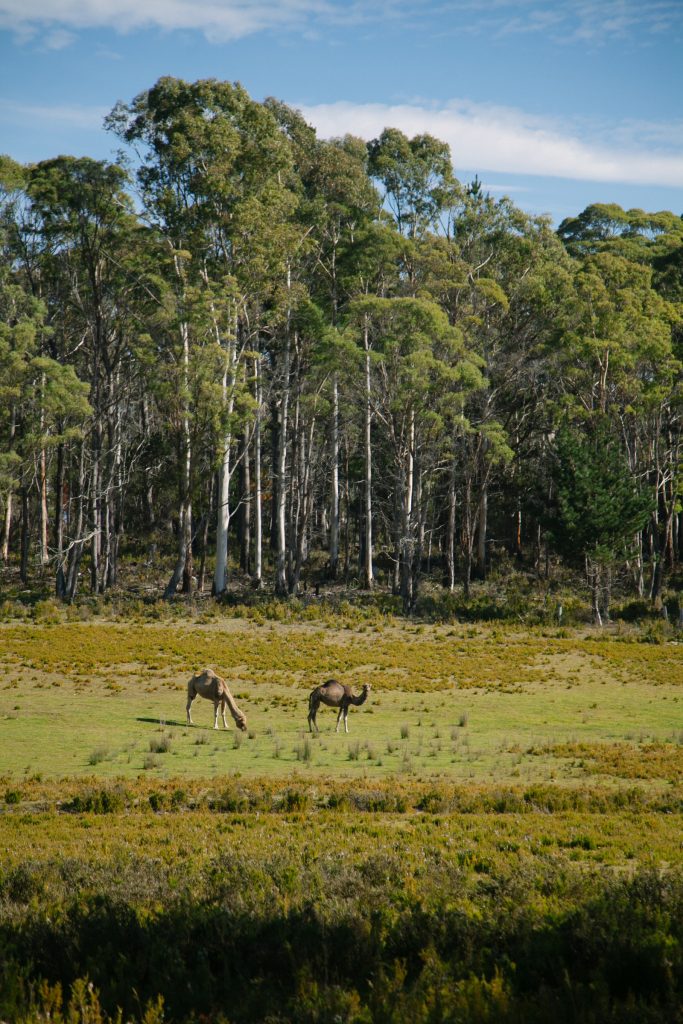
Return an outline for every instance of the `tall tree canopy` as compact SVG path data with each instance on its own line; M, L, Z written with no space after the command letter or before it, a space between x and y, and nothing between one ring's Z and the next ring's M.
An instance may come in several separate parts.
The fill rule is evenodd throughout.
M105 123L126 149L122 164L65 156L24 167L0 158L0 504L3 561L17 564L24 580L35 570L53 572L58 595L73 601L80 578L97 594L116 583L121 552L164 562L166 597L209 588L222 596L235 574L284 597L326 577L391 590L409 613L417 607L425 581L469 591L505 547L543 575L553 558L570 570L586 568L598 616L612 575L659 608L682 555L681 359L683 354L683 220L676 213L624 210L615 204L593 204L558 227L487 194L480 182L459 183L447 144L427 134L408 137L390 126L369 143L352 136L322 140L300 113L274 98L256 102L239 83L165 78L113 110Z

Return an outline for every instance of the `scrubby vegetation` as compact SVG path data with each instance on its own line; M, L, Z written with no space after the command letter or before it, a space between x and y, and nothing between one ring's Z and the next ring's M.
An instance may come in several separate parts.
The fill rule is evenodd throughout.
M2 821L5 848L0 884L0 1020L99 1022L117 1017L147 1021L502 1021L680 1021L683 971L683 876L680 869L681 792L654 799L633 790L499 789L401 783L266 782L215 779L213 785L141 782L109 785L29 782Z

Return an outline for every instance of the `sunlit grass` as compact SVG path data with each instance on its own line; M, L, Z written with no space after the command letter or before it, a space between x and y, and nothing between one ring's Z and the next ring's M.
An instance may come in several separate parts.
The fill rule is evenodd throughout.
M683 687L683 648L675 644L658 645L633 643L634 636L599 639L600 634L549 635L544 630L423 626L419 633L406 626L388 625L376 633L301 625L224 620L172 629L166 624L58 623L0 626L0 719L4 736L0 749L0 773L19 778L36 772L54 776L88 774L133 777L143 770L167 776L201 777L236 771L246 775L283 774L298 768L323 773L388 775L410 772L427 777L485 782L558 781L574 785L597 776L607 784L627 779L660 786L680 779L683 747L679 741ZM249 723L249 732L235 741L235 729L214 731L211 703L197 699L193 707L194 727L185 726L185 683L191 672L208 664L226 676ZM356 686L372 681L372 698L349 714L349 735L334 732L336 710L321 708L318 719L324 741L308 749L303 743L309 689L333 675Z

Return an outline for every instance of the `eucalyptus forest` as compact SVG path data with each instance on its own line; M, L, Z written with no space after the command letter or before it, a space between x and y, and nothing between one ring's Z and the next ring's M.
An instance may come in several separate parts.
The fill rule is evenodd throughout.
M4 156L0 165L0 500L2 557L28 581L36 567L53 575L56 596L72 603L79 586L99 595L115 585L122 551L170 553L164 597L197 590L223 596L235 571L284 598L307 587L313 555L324 579L356 580L366 590L380 583L413 612L426 573L452 591L484 576L493 551L526 556L539 568L549 553L585 572L596 622L609 613L610 579L618 572L632 593L661 606L665 583L681 557L681 317L683 298L683 221L680 216L595 204L554 229L548 218L527 216L508 199L493 200L477 179L465 185L455 177L448 145L429 135L406 136L392 127L367 144L357 137L320 140L299 113L276 100L254 101L238 83L163 79L128 103L118 102L105 123L121 149L118 163L64 155L25 167Z

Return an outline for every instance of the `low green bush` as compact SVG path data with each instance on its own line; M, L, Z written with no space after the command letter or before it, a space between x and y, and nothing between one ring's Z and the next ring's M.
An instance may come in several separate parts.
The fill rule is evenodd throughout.
M123 810L127 802L127 795L123 789L108 787L83 793L77 793L73 798L62 805L62 809L67 812L77 813L114 814Z

